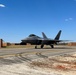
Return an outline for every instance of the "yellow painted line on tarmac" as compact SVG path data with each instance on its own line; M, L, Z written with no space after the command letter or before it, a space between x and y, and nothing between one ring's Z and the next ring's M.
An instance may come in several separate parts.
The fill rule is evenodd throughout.
M11 55L7 54L9 55L4 55L0 56L0 58L5 58L15 56L15 54L9 54Z

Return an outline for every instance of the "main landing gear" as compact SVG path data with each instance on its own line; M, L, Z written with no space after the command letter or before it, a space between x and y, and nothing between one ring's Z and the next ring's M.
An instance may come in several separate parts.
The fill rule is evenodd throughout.
M41 45L41 48L45 47L43 46L45 45ZM37 45L36 44L35 49L37 49Z
M53 47L54 49L54 45L50 45L52 49ZM41 48L45 47L43 46L45 45L41 45ZM37 49L37 45L36 44L35 49Z
M41 48L45 47L43 46L45 45L41 45Z
M36 44L35 49L37 49L37 45Z
M54 49L54 45L50 45L52 49L53 47Z

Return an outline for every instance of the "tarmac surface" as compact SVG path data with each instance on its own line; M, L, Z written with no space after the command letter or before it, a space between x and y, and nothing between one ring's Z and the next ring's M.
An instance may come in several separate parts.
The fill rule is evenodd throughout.
M76 47L64 46L55 46L55 48L51 49L53 48L45 48L41 49L37 48L39 49L29 48L31 49L23 48L1 48L0 51L0 75L31 75L29 74L34 75L59 75L57 74L48 74L48 72L46 73L42 71L41 70L41 74L40 71L36 70L33 68L28 67L27 65L31 62L37 59L46 59L52 56L55 56L67 54L71 54L75 52L76 54Z
M42 56L47 57L57 55L61 55L67 53L69 53L76 52L76 47L66 46L55 46L55 48L51 49L53 48L47 48L39 49L41 48L36 49L32 48L29 49L25 48L7 48L3 49L5 48L2 49L1 47L0 52L0 58L3 58L12 56L23 55L23 56L32 55L38 56L39 59L40 56L44 57Z

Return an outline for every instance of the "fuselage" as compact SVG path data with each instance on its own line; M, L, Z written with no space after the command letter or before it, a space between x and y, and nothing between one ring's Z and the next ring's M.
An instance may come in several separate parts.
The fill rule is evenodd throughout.
M27 38L20 40L22 41L21 44L25 44L30 43L32 45L36 45L35 48L37 48L37 45L41 45L41 49L42 47L43 49L44 45L49 45L53 48L55 47L52 45L59 43L57 42L61 42L61 40L59 40L61 32L61 30L60 30L54 39L51 39L47 37L44 33L43 31L42 34L43 38L40 37L34 34L30 34Z

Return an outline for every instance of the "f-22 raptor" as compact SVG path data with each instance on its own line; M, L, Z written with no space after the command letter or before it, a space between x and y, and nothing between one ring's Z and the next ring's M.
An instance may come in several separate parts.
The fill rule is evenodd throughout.
M42 36L44 37L40 37L34 34L30 34L27 38L20 40L22 41L21 44L31 43L29 44L34 45L35 45L35 48L37 48L37 45L41 45L41 49L42 47L43 49L44 45L50 45L52 49L53 47L54 49L54 44L58 45L57 44L57 43L62 41L64 40L59 40L61 34L61 30L60 30L54 39L51 39L46 36L44 32L42 32Z

